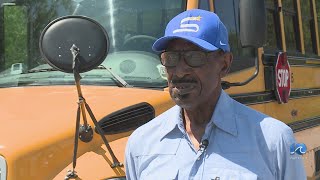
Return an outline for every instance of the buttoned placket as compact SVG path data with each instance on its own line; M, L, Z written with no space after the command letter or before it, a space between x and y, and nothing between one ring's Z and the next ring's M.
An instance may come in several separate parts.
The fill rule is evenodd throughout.
M194 158L194 163L192 167L189 175L189 179L192 180L194 179L198 172L200 172L199 176L200 174L201 179L203 179L203 175L204 171L205 163L206 158L208 158L207 150L207 146L206 148L202 147L200 147L198 151L196 151L188 135L186 133L185 137L187 138L188 143L196 153L195 160ZM210 141L210 137L213 130L214 126L213 124L210 124L203 137L202 138L201 142L206 139L209 141Z

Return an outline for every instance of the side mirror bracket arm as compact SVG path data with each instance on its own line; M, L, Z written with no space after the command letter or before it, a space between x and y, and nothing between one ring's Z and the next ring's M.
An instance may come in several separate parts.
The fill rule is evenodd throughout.
M258 57L256 57L255 60L255 71L253 75L246 80L242 82L234 82L222 81L221 84L222 85L222 89L228 89L233 86L243 86L247 84L257 77L257 76L259 73L259 66Z

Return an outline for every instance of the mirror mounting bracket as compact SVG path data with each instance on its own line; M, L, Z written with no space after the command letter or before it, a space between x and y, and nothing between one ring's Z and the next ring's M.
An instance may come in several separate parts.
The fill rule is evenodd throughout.
M39 42L40 50L41 53L49 65L58 70L68 73L73 73L78 95L78 105L76 119L76 126L74 140L74 146L72 168L66 175L65 179L76 178L77 174L75 170L77 160L78 142L79 139L85 142L90 142L93 138L93 130L89 124L88 125L86 114L88 113L92 121L100 135L112 159L113 163L110 163L111 168L123 167L122 163L120 163L111 148L105 136L101 127L98 123L91 109L84 98L81 89L80 82L81 78L80 73L89 71L95 68L103 62L108 54L109 46L109 40L108 35L103 26L94 20L84 16L65 16L54 20L47 25L41 34ZM81 126L80 124L81 115L84 123ZM68 46L70 51L67 51Z
M233 86L243 86L247 84L253 80L255 78L256 78L259 73L259 66L258 57L256 57L255 60L255 71L253 75L246 80L242 82L233 82L223 81L221 82L222 88L223 89L228 89Z
M118 167L122 167L124 165L123 164L119 162L119 161L113 152L106 138L91 109L83 96L81 89L80 80L81 80L81 76L79 73L79 68L80 62L78 57L80 56L80 49L74 44L73 44L70 50L72 54L73 58L73 62L72 66L79 99L76 120L76 127L74 143L73 165L73 169L69 171L65 179L69 179L77 176L75 169L76 165L77 158L78 144L78 139L84 140L84 142L88 142L92 140L93 136L93 132L92 128L88 125L86 115L86 111L87 111L96 128L102 139L107 148L108 151L112 158L113 162L111 165L112 168ZM81 113L83 118L84 123L85 124L80 126L80 119ZM82 138L81 137L79 137L84 135L86 137ZM80 135L80 132L82 132L82 135Z

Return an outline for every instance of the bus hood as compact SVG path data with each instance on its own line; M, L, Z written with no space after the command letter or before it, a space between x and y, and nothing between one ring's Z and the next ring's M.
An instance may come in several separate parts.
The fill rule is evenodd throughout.
M53 86L49 87L36 87L6 88L0 89L0 104L1 114L0 123L1 127L0 136L0 154L7 160L8 179L34 179L51 179L72 162L72 158L75 126L78 97L77 91L75 86ZM173 105L168 92L157 90L151 90L131 88L106 87L96 86L82 86L82 93L98 121L104 117L114 112L123 108L143 102L149 103L155 109L155 115L158 115ZM126 138L132 132L126 132L115 135L106 135L107 139L112 143L121 140L115 148L115 153L123 163L123 160ZM101 148L102 144L100 136L94 132L94 137L92 141L88 143L84 143L79 140L79 145L78 156L96 148ZM88 123L94 126L89 115L87 114Z

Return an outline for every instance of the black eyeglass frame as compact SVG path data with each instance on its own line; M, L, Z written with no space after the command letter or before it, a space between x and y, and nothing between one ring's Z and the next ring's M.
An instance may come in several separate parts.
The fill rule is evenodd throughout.
M181 56L183 56L183 59L185 63L189 66L193 68L197 68L202 66L206 64L208 60L208 55L212 53L217 53L217 54L216 58L222 56L224 53L224 51L220 49L213 51L202 51L198 50L192 51L164 51L159 54L160 61L162 65L169 68L172 67L176 67L180 60L181 60ZM190 59L186 58L186 53L191 53L193 52L202 53L203 57L204 58L201 58L202 63L201 63L198 65L193 65L190 63L191 61ZM175 65L165 65L165 63L163 61L162 55L165 53L177 53L178 57L178 60L173 64Z

